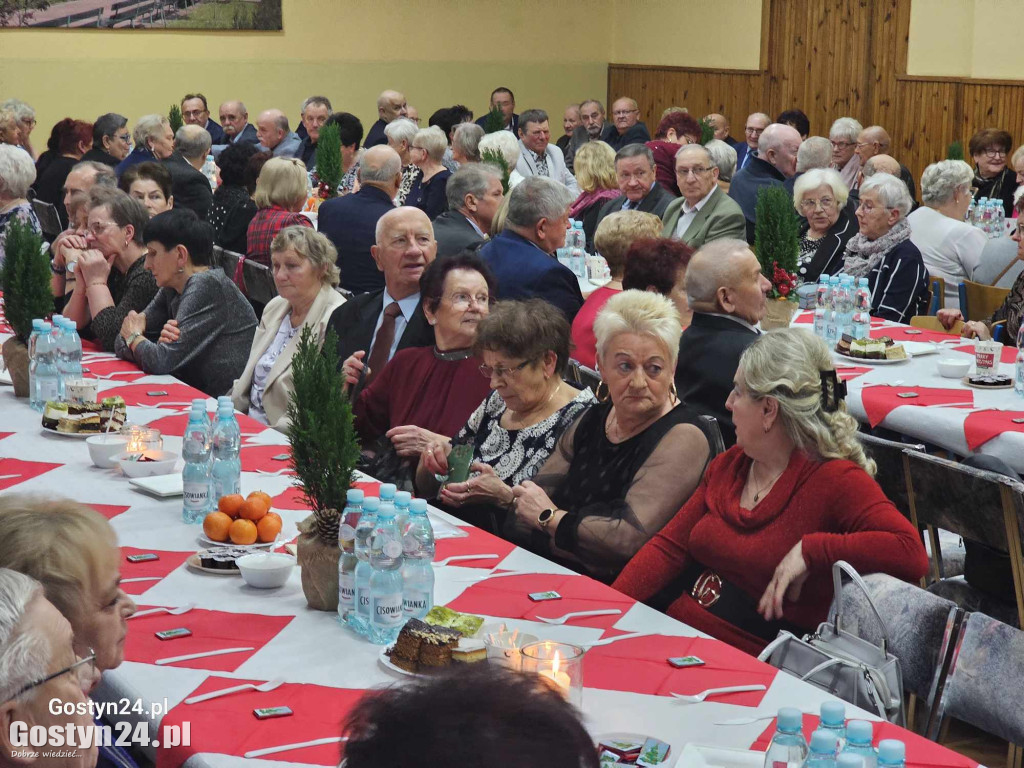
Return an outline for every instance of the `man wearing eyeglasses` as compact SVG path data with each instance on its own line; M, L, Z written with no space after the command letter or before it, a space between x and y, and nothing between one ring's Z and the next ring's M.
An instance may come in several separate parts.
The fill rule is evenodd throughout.
M612 106L612 113L613 123L605 125L601 138L614 149L618 150L630 144L643 143L652 140L646 124L639 120L640 115L637 102L633 98L624 97L615 101Z
M184 124L198 125L204 128L210 133L212 144L216 145L226 143L225 133L220 124L211 119L206 98L202 93L187 94L182 100L180 105Z
M43 768L57 767L92 768L96 765L98 750L94 743L93 722L89 715L87 693L95 681L94 655L78 660L73 649L73 636L70 624L44 596L41 585L30 577L8 569L0 569L0 702L0 767L33 765ZM65 728L73 725L76 734L89 732L90 744L88 748L69 746L49 748L14 744L11 727L25 735L33 726ZM51 701L58 701L62 708L70 704L76 715L51 714ZM22 755L38 755L35 759Z
M831 125L829 133L829 139L832 146L832 168L838 171L843 182L847 187L853 189L856 185L857 176L861 168L861 160L855 151L859 135L863 130L863 126L855 119L851 117L840 117Z
M742 211L737 203L724 193L717 183L719 171L707 149L697 143L681 146L675 158L676 181L683 196L674 200L668 205L663 217L665 227L661 236L681 240L696 250L708 242L724 238L741 239L745 237L745 220Z
M860 162L862 167L866 165L869 159L875 156L883 154L889 154L891 139L887 131L882 126L874 125L863 129L858 135L854 151ZM909 170L900 162L898 176L904 181L912 198L916 201L916 187L913 176ZM858 190L863 177L859 175L853 188Z
M97 118L93 126L93 144L91 149L82 157L82 161L91 161L103 163L113 168L131 152L131 135L127 128L127 119L123 116L116 113L107 113Z
M765 128L772 122L770 116L764 113L753 113L746 118L744 134L745 142L738 142L733 145L737 153L736 171L742 170L756 154L760 137Z

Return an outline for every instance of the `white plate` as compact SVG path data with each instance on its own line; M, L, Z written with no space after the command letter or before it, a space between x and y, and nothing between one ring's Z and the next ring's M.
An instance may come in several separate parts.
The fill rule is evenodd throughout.
M765 756L765 752L735 749L689 743L681 751L681 765L698 767L703 766L710 768L763 768Z
M52 434L67 438L78 439L85 439L92 436L102 434L104 433L100 432L74 433L61 432L55 429L43 426L41 426L42 431Z
M611 732L597 735L594 739L595 748L599 742L615 740L634 741L644 742L647 738L657 738L662 741L667 741L656 736L646 735L634 732ZM675 749L669 751L667 760L662 763L658 764L658 768L670 768L678 761L678 756ZM688 762L681 765L687 766Z
M210 538L203 533L198 534L198 540L207 547L226 546L233 546L233 543L229 541L216 541ZM262 543L257 541L256 543L249 545L244 545L256 548L263 547L269 547L273 545L273 542Z
M834 350L832 351L835 356L844 360L859 364L874 365L891 365L909 362L914 356L908 352L906 359L872 359L860 358L847 355Z
M944 349L940 345L930 342L905 341L900 343L911 357L918 357L931 354L935 354Z
M183 495L183 487L181 473L170 473L172 474L130 479L129 484L143 491L159 497L166 498Z
M218 569L208 568L201 565L201 561L198 552L188 557L186 561L187 566L194 570L221 576L241 576L240 572L237 568L233 569Z

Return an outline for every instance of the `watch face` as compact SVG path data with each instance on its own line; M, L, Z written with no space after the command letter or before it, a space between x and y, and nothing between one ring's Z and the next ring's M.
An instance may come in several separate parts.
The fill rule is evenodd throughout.
M538 521L542 524L548 523L553 516L555 510L551 509L545 509L540 513L538 517Z

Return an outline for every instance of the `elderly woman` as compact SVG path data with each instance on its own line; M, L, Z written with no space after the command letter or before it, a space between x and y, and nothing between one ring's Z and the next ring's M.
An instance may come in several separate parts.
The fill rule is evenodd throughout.
M855 151L860 133L863 131L863 126L855 119L851 117L840 117L830 126L829 138L832 148L832 168L839 172L842 181L848 189L854 186L861 168L860 156Z
M246 258L270 266L270 247L274 238L281 229L291 226L313 227L311 221L300 213L307 199L308 178L305 166L298 158L277 157L269 159L263 166L259 174L254 198L257 211L247 227Z
M477 372L482 361L474 352L478 324L488 313L497 288L493 275L481 259L469 251L432 262L419 278L423 313L434 331L435 343L433 347L412 347L400 350L359 394L354 404L355 426L367 447L376 441L372 468L374 476L383 479L379 472L411 489L416 460L425 448L439 441L444 442L454 434L488 393L487 383ZM348 386L357 385L360 375L351 358L342 365Z
M131 136L127 129L127 118L117 113L107 113L97 118L93 128L93 141L92 148L83 156L83 160L103 163L113 168L131 152Z
M532 478L552 453L563 431L596 400L589 389L577 390L562 380L570 354L569 326L564 314L542 299L500 302L480 324L476 345L484 363L479 370L488 380L493 391L476 409L452 441L456 444L473 444L472 476L465 482L444 484L438 498L458 517L499 533L513 501L512 487ZM448 457L451 447L447 441L436 441L421 454L415 485L421 495L434 496L440 487L437 478L449 473Z
M408 193L405 204L422 209L431 220L447 209L446 184L452 173L441 162L447 148L447 140L442 129L436 126L420 130L414 135L410 153L410 160L421 172Z
M87 205L87 234L83 237L75 235L68 236L60 256L67 266L63 286L54 281L55 295L63 295L68 282L73 282L73 289L62 311L65 316L75 321L83 338L97 340L106 351L113 351L116 337L128 313L145 309L156 293L157 286L152 275L145 268L146 247L142 238L148 215L140 203L120 190L96 186L90 193Z
M963 221L972 200L971 191L974 175L970 166L961 160L945 160L928 166L922 177L922 206L906 217L911 229L911 240L918 248L930 276L943 278L945 282L945 303L948 307L959 308L958 284L964 280L974 280L973 275L980 262L987 240L983 232Z
M622 291L622 280L627 254L634 241L641 238L655 238L660 234L662 226L660 218L654 214L633 210L610 213L601 222L595 235L596 250L607 261L611 277L609 282L591 292L572 321L573 358L589 368L594 368L596 364L596 340L594 332L594 323L598 315L610 298Z
M685 287L686 273L690 259L695 251L683 241L670 238L646 238L635 241L626 256L621 289L648 291L659 293L672 301L679 313L681 325L684 330L690 325L693 313L689 306Z
M815 168L799 176L794 185L793 200L797 212L801 217L798 264L798 276L805 283L816 283L821 274L836 274L842 269L847 245L858 230L857 220L846 210L849 191L836 171L826 168Z
M711 452L698 415L676 398L673 380L681 331L678 312L668 299L650 292L628 291L611 298L597 319L598 365L607 393L602 402L587 411L563 433L554 452L535 477L514 487L514 514L505 532L516 542L546 556L560 560L593 577L610 583L647 541L663 527L697 487Z
M154 162L146 162L132 166L123 173L118 181L119 188L141 203L151 217L173 208L172 181L169 171L162 164Z
M115 173L119 176L128 168L138 163L156 160L162 161L170 157L174 151L174 135L167 117L157 114L142 116L137 122L132 134L135 147L115 168Z
M930 297L927 272L919 250L910 239L911 231L906 218L913 204L906 186L899 178L886 173L876 173L860 186L860 204L856 211L860 230L847 244L842 272L856 278L867 277L871 293L871 315L906 324L915 315L926 313Z
M16 113L12 109L0 108L0 144L11 145L9 146L20 147L22 138L21 129Z
M712 462L699 489L665 527L630 562L612 586L629 595L667 610L668 614L749 653L757 654L783 627L801 636L825 619L833 594L830 572L834 561L847 560L861 573L883 572L913 582L927 572L928 560L917 532L871 478L876 469L856 438L857 426L842 402L846 387L837 379L826 344L804 330L786 329L765 334L743 352L728 402L737 433L737 444ZM708 597L707 584L713 585L719 597Z
M133 361L146 373L172 375L213 397L227 394L245 367L257 323L252 307L228 276L221 269L210 269L213 244L212 227L187 209L175 209L155 216L146 223L143 237L147 247L146 269L152 273L160 289L142 313L131 311L125 318L114 346L118 357Z
M712 161L719 170L717 182L722 191L728 193L731 184L731 180L736 171L737 155L735 148L725 142L718 139L713 139L703 146L711 154Z
M257 145L249 143L237 143L226 146L217 159L221 183L213 194L213 205L206 220L214 227L214 244L237 253L245 253L247 245L247 230L258 209L246 187L246 168L251 158L259 152Z
M35 168L30 155L19 147L0 143L0 266L4 262L6 233L9 223L16 219L28 224L37 233L41 232L40 224L27 197L28 191L35 178Z
M35 185L36 199L54 205L62 226L66 226L68 222L64 201L64 184L72 168L91 147L92 123L76 120L67 120L61 132L57 151L44 170L40 171L41 164L37 164L37 179Z
M414 122L406 118L399 118L388 124L384 130L388 145L394 149L400 156L402 164L402 177L395 201L396 206L403 206L413 188L422 174L421 169L412 162L412 144L419 130Z
M653 153L656 169L656 182L677 198L681 194L676 180L675 163L676 154L680 145L699 143L701 132L699 124L688 112L674 111L663 116L656 130L654 139L645 143Z
M1012 148L1012 137L1007 131L994 129L984 129L974 134L969 141L968 150L975 163L974 186L976 190L974 197L977 201L983 197L1001 201L1006 217L1012 216L1014 208L1014 193L1018 184L1015 169L1007 166L1007 159Z
M497 131L480 138L479 149L483 161L488 161L484 154L493 153L501 155L505 161L508 169L507 184L509 191L525 178L515 169L521 154L519 142L511 131Z
M602 140L585 143L574 155L574 173L581 191L579 196L570 207L569 216L572 220L581 221L586 238L586 248L588 252L594 252L594 237L600 210L606 202L620 195L615 170L615 151Z
M323 340L331 313L346 300L333 288L339 283L339 271L336 265L337 253L329 239L307 227L293 226L281 230L271 243L271 266L278 295L266 305L254 338L248 361L242 374L234 383L231 395L236 409L276 429L287 429L290 423L287 414L289 397L293 391L292 362L302 328L307 326L313 329L317 338Z
M22 100L15 98L9 98L0 105L0 111L7 110L14 112L20 132L20 139L18 143L30 156L34 161L35 153L30 140L30 135L37 124L36 115L34 108Z

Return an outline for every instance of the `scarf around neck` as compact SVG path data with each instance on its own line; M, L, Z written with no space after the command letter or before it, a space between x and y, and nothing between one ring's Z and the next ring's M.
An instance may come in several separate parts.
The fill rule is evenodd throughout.
M575 218L581 212L595 203L614 199L622 194L618 189L605 189L601 188L590 192L583 192L572 205L570 208L570 218Z
M911 234L911 229L905 217L899 221L885 234L873 240L868 240L862 232L858 232L848 243L844 260L843 273L857 277L867 277L870 273L892 249L902 242L909 239Z

